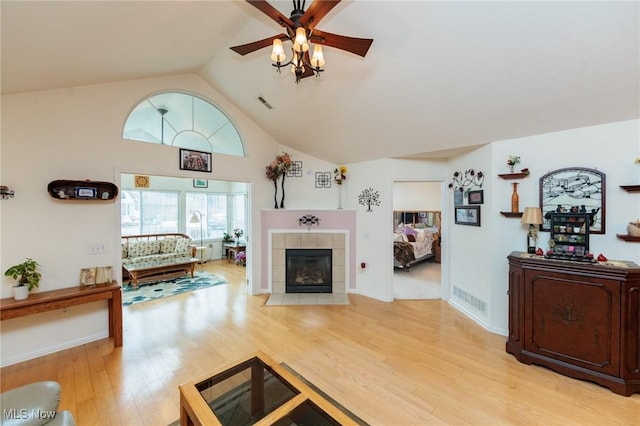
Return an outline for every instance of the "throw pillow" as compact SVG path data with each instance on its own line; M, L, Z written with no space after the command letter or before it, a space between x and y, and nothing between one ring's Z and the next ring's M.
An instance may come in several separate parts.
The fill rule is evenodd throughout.
M414 236L418 234L418 231L409 226L405 226L404 231L403 231L405 235L414 235Z
M175 252L178 253L182 253L189 252L190 242L190 240L185 238L181 238L176 240Z
M177 239L175 238L166 238L161 241L161 253L165 254L168 253L174 253L176 248Z
M407 236L407 240L410 242L416 242L416 238L415 235L410 234L408 235Z

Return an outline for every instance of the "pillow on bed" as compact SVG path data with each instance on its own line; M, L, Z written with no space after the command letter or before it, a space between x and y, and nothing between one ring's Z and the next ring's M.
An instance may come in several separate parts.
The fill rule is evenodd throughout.
M407 235L406 235L408 242L416 242L416 238L415 235L411 234Z
M414 236L418 234L418 231L409 226L405 226L403 233L408 236L408 235L412 235Z
M426 228L426 224L424 223L416 223L415 226L416 229L424 229Z

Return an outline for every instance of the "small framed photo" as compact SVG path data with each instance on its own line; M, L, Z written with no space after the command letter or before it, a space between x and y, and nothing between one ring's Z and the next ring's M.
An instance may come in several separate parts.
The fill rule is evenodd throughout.
M75 193L76 198L96 198L97 193L97 189L96 188L84 187L80 187L76 188Z
M193 187L196 188L208 188L208 180L206 179L193 179Z
M418 215L420 218L425 218L427 217L427 213L425 212L419 212Z
M205 172L212 172L212 157L211 153L199 151L180 149L180 158L179 156L180 163L179 165L181 170L187 170Z
M86 285L91 286L96 284L96 269L97 268L94 267L90 268L85 268L81 269L80 278L80 284L82 285Z
M112 266L104 266L102 267L97 267L95 275L95 284L106 284L110 283L113 279Z
M480 205L472 206L455 206L455 224L467 225L472 226L480 226Z
M463 199L463 192L459 191L460 190L455 190L453 194L454 196L454 206L459 206L464 204Z
M483 190L475 190L473 191L468 191L468 204L483 204L484 200L483 195Z

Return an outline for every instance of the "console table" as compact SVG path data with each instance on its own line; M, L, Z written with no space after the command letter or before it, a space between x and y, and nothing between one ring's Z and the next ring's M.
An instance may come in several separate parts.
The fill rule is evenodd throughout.
M122 308L121 287L115 280L110 283L91 286L79 286L30 294L27 299L17 300L11 297L0 299L0 320L6 320L48 311L62 309L77 305L84 304L100 300L108 300L109 320L109 337L113 339L115 348L123 345L122 324Z
M640 390L640 266L632 262L620 261L600 262L596 264L551 259L515 251L509 257L509 333L505 351L514 355L520 362L544 366L567 376L591 381L607 387L615 393L628 396Z

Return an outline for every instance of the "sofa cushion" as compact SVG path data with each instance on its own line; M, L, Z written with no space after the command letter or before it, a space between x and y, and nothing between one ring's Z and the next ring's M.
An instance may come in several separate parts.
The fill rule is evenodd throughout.
M128 257L128 243L122 243L121 246L121 258L124 259Z
M156 254L160 253L160 241L156 240L152 241L138 241L130 243L128 251L128 256L132 258L142 256Z
M176 238L166 238L161 241L161 247L160 252L163 253L172 253L176 252L176 248L177 240Z
M182 253L189 252L190 250L190 245L191 241L189 239L183 238L179 238L181 239L177 239L176 243L175 252L178 253Z

